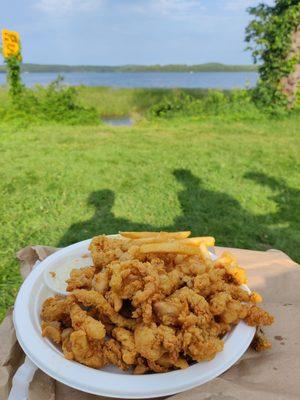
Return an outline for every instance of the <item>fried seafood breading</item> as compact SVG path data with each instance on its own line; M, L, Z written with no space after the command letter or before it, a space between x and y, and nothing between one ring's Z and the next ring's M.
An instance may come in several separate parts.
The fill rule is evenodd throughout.
M71 297L56 296L47 299L44 301L41 312L41 316L42 320L47 322L54 321L60 321L68 320L69 318L69 308L73 301Z
M85 332L88 338L100 340L104 338L106 333L104 325L99 321L95 319L88 315L86 311L82 310L80 306L76 304L73 304L70 309L70 315L72 326L74 330L81 330Z
M227 324L236 324L240 320L245 318L249 308L239 301L238 300L234 300L228 292L218 292L217 294L213 295L210 301L210 308L212 315L219 316L219 320Z
M164 325L157 325L153 322L151 325L139 324L136 327L134 333L134 337L136 349L140 355L150 361L156 361L160 359L163 355L169 355L177 359L181 346L181 334L177 334L175 329L168 327Z
M99 313L104 315L108 317L112 323L118 326L132 328L135 326L136 322L133 320L125 318L114 310L114 309L110 304L105 298L104 296L97 292L93 290L78 289L72 292L76 299L85 306L90 307L90 306L95 307L99 310Z
M131 258L135 258L129 253L129 245L130 241L117 239L108 239L105 235L101 235L95 237L92 241L89 247L92 257L95 268L101 269L113 261L124 260Z
M136 358L138 354L135 343L134 337L132 332L121 327L117 327L112 330L112 335L121 345L122 360L128 365L134 365L135 363Z
M47 321L42 321L42 336L46 337L54 342L55 343L60 344L62 339L61 336L62 331L61 327L61 323L58 321L53 321L45 322Z
M117 340L113 339L109 339L105 344L103 351L104 356L108 363L112 364L123 370L128 370L129 366L128 364L127 364L123 361L122 346Z
M72 329L74 328L67 328L62 331L61 336L62 346L62 350L66 359L73 360L74 358L74 356L72 350L72 344L70 338L71 335L74 330Z
M187 368L190 362L211 360L224 348L223 336L242 320L251 326L270 325L275 318L256 305L263 300L257 292L249 293L243 285L247 281L245 272L230 253L224 252L215 262L211 260L206 246L214 243L214 239L209 237L186 239L190 232L169 233L133 232L124 232L124 238L110 238L103 235L94 238L89 246L94 266L71 270L67 289L70 293L67 297L57 296L45 300L41 311L42 327L42 335L61 346L65 357L94 368L101 368L108 364L112 364L124 370L132 369L134 374L141 374L149 372L165 372L175 369ZM269 348L270 344L264 336L257 334L253 346L258 350Z
M274 317L271 315L266 311L257 306L253 305L249 309L246 315L245 320L246 323L251 326L266 326L271 325L274 321Z
M215 268L224 268L227 274L230 276L234 283L239 284L243 284L247 283L246 273L244 269L238 266L237 260L236 259L233 255L228 252L224 252L221 257L218 258L214 263Z
M217 353L223 349L223 341L219 338L213 335L207 330L199 328L200 327L191 326L184 331L183 336L183 348L185 353L190 356L194 360L199 361L207 361L213 359Z
M251 344L251 346L255 351L259 352L267 350L271 348L272 346L272 345L262 330L258 328L255 335L253 340Z
M82 330L78 330L71 333L70 338L70 348L73 355L73 359L81 363L93 368L101 368L105 366L106 362L103 350L104 345L104 341L98 340L89 339L86 333Z
M77 269L73 269L70 273L70 277L66 282L68 283L67 287L67 291L71 291L75 289L80 288L90 289L92 285L92 281L95 274L95 268L93 267L82 267L84 268Z
M102 294L104 294L108 289L109 291L109 286L110 276L109 272L107 268L106 268L94 275L91 284L91 288L96 291L97 291Z

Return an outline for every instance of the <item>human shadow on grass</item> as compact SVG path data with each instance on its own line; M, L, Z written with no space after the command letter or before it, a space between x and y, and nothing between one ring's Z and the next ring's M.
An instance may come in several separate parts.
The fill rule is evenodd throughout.
M108 189L95 191L90 194L88 198L87 204L94 207L95 211L91 219L73 224L69 228L59 241L58 246L65 246L79 241L84 240L103 233L108 234L115 234L122 230L125 231L141 231L154 230L152 225L147 224L143 224L132 222L124 218L116 217L112 211L115 200L115 196L114 192Z
M300 190L292 187L288 186L284 180L275 178L259 172L250 172L244 175L245 178L253 180L260 185L269 187L272 191L271 200L276 203L276 211L261 215L255 216L256 224L263 227L268 236L268 241L272 247L280 249L288 253L293 258L299 261L300 257L300 215L299 211L300 207Z
M183 188L178 194L178 199L180 204L181 214L174 219L173 223L167 226L157 226L135 222L124 218L116 217L112 211L115 199L115 195L113 191L107 189L91 192L87 203L95 208L95 214L88 220L76 223L70 226L57 245L63 246L89 238L102 233L110 234L128 230L139 231L156 231L165 230L169 231L184 230L191 230L194 235L212 235L216 237L218 243L223 246L240 247L264 250L275 246L286 249L291 247L284 246L292 239L294 230L299 232L299 217L292 218L291 209L299 207L299 190L290 188L282 182L261 173L250 172L244 177L253 180L261 185L267 185L275 192L271 199L278 204L278 210L275 214L254 215L243 208L237 200L225 193L206 189L201 179L186 169L177 169L172 172L177 181L181 183ZM286 223L286 228L271 228L274 223ZM293 256L297 254L289 254Z
M300 230L300 215L299 211L300 205L300 190L293 188L289 187L283 180L277 179L258 172L250 172L244 175L245 178L250 179L263 186L268 186L272 191L272 196L269 198L277 204L277 208L276 212L264 215L258 218L264 223L268 223L268 219L272 219L272 224L277 223L288 224L290 229Z

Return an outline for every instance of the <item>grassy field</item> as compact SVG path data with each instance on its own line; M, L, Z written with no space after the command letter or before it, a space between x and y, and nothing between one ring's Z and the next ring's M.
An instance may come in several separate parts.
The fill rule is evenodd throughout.
M248 122L226 122L215 119L199 122L186 119L154 122L141 121L133 127L81 126L75 127L51 124L37 125L24 128L11 124L0 124L0 189L1 193L0 214L2 229L0 244L1 259L0 270L0 318L12 303L21 280L15 255L17 250L29 244L44 244L54 246L63 246L102 233L113 233L119 230L142 229L191 229L194 235L214 235L219 245L257 249L280 248L296 260L300 261L300 218L299 209L300 199L299 158L300 146L299 135L300 117L296 115L282 121Z

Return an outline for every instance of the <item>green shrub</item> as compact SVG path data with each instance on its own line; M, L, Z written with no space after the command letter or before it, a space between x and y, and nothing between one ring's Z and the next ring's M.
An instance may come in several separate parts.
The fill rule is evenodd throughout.
M186 113L189 109L193 101L191 97L187 94L183 93L175 94L175 96L171 97L164 96L161 101L153 105L150 109L150 114L154 117L168 117L172 116L176 114Z
M266 118L264 114L260 112L252 100L252 92L249 90L233 90L228 92L216 90L208 90L204 96L198 97L194 97L188 94L181 92L170 97L165 97L159 102L151 107L149 113L150 118L172 118L177 116L184 117L194 117L202 119L211 116L216 116L222 118L237 120L250 119L261 119Z
M298 29L300 18L300 4L299 0L275 0L273 5L268 5L261 2L256 6L248 8L248 12L253 18L246 29L246 42L248 42L248 49L252 51L252 56L255 63L258 64L258 70L260 77L256 88L254 92L254 100L257 104L259 108L265 108L265 111L272 115L288 113L289 109L295 106L293 99L289 98L286 93L282 90L282 79L289 76L294 71L296 66L300 61L299 52L291 52L292 40L292 34Z
M205 113L216 115L223 113L229 100L228 99L223 92L215 90L211 90L208 94L204 101L204 109Z
M92 107L84 107L77 104L77 93L75 87L63 86L63 77L59 77L49 85L45 87L37 86L33 89L23 87L22 91L17 96L13 96L8 104L0 108L0 116L3 121L22 120L26 123L49 121L70 124L94 124L99 123L99 117L97 111Z

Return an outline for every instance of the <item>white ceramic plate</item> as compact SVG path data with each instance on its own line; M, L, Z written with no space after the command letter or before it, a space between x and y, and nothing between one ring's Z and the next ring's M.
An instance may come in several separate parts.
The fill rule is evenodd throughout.
M85 392L111 397L126 398L146 398L170 395L184 391L205 383L220 375L234 364L243 354L247 349L253 338L255 332L255 328L247 326L244 322L240 322L225 338L224 350L218 354L212 361L197 363L184 370L137 376L125 373L114 367L110 367L100 370L93 369L72 361L66 360L59 348L41 336L40 321L39 316L42 302L54 293L44 284L43 271L49 268L55 270L58 266L67 265L82 266L91 264L91 259L86 257L90 240L86 240L65 248L49 256L32 271L21 287L16 300L14 311L14 322L18 340L25 353L37 366L47 374L67 385Z

